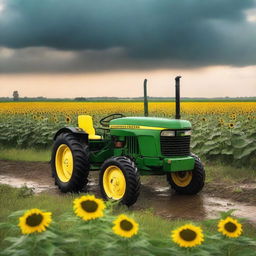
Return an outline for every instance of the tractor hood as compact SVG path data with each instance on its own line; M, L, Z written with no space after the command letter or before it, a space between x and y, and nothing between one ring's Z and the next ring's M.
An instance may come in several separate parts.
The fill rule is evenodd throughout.
M113 129L146 129L155 128L160 130L163 129L191 129L191 124L189 121L183 120L172 119L151 117L123 117L125 118L121 118L115 119L110 121L110 128Z

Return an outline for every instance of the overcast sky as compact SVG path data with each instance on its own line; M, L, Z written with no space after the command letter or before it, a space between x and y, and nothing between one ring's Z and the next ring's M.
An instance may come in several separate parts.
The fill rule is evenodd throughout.
M82 96L142 96L142 82L146 76L149 80L149 95L154 96L173 96L173 80L176 75L182 75L182 95L187 97L248 96L256 96L256 0L156 0L42 0L0 0L0 96L11 96L13 90L19 90L21 96L73 97Z

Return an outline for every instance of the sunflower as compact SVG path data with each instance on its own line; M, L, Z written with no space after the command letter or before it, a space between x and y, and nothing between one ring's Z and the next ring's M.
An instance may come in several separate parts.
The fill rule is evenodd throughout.
M71 121L71 117L67 116L66 117L66 122L68 125Z
M235 120L236 119L236 115L237 114L233 113L229 115L230 118Z
M36 232L42 232L46 230L46 227L48 227L52 220L51 217L52 212L44 212L36 208L32 209L31 209L25 212L24 215L19 218L19 222L18 226L20 227L22 233L24 234L28 234Z
M113 222L114 225L112 229L114 233L120 236L127 238L129 238L137 234L138 233L139 225L136 221L131 218L130 218L123 214L120 214Z
M242 224L240 224L237 220L230 217L225 218L227 219L221 219L218 224L218 231L224 235L229 236L227 237L235 238L240 236L242 232Z
M172 231L171 237L173 241L173 242L177 243L180 247L193 247L201 244L204 240L204 236L201 228L193 225L191 224L186 224Z
M95 196L93 195L88 195L84 196L81 196L81 197L74 200L73 204L74 204L73 208L76 215L86 221L89 220L98 218L103 217L104 213L103 211L105 208L106 207L102 199L95 198Z
M230 129L234 128L234 124L233 123L229 123L228 126Z

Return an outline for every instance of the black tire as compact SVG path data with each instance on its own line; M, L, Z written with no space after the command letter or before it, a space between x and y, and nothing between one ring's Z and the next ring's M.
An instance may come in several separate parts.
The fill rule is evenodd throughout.
M100 190L103 198L107 200L111 199L113 198L108 197L105 191L103 184L103 177L105 172L108 167L113 165L118 167L122 172L125 178L126 186L125 192L123 196L120 200L120 203L129 206L133 205L136 202L140 192L141 183L140 182L140 177L137 168L132 160L126 157L122 156L118 157L113 157L105 161L102 166L101 169L99 176L99 180Z
M74 134L70 133L61 133L56 139L53 146L51 161L52 174L55 180L55 183L63 193L70 192L77 192L81 191L88 181L87 177L89 173L89 157L88 146L84 143L79 140ZM60 145L64 144L68 146L72 153L73 161L73 169L71 178L66 182L61 181L57 174L55 160L56 153Z
M196 194L201 191L204 186L205 178L205 172L204 167L199 157L193 154L190 155L195 158L195 165L193 170L191 171L192 173L192 178L190 182L187 186L180 186L175 183L171 175L171 174L168 173L167 176L167 180L171 187L173 189L179 194L184 194L191 195Z

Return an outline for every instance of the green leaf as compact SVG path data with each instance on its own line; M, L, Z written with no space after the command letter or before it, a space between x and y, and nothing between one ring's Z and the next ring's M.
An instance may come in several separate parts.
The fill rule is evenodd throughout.
M238 149L234 150L234 158L237 159L242 159L249 156L256 151L256 145L251 145L249 148L249 146L243 149Z
M247 139L243 137L239 137L241 138L236 138L232 139L232 145L236 148L244 148L248 146L249 145L255 141L252 139Z
M221 150L221 154L226 155L233 155L233 151L234 151L232 147L227 147L229 148L225 148Z
M56 247L56 246L51 243L47 243L45 246L45 243L43 249L42 247L43 251L47 254L46 255L50 256L54 255Z

